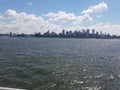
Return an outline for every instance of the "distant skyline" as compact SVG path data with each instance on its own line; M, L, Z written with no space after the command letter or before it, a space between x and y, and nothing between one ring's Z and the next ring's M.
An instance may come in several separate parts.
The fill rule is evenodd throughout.
M87 29L87 28L92 29L96 29L94 30L105 32L107 33L120 35L120 12L119 14L120 7L119 2L120 4L120 0L19 0L21 1L15 0L0 0L0 7L1 5L0 12L0 33L7 33L11 32L20 33L22 32L27 33L41 32L43 33L49 30L49 31L60 32L64 29L68 31L71 30L81 30L82 28Z

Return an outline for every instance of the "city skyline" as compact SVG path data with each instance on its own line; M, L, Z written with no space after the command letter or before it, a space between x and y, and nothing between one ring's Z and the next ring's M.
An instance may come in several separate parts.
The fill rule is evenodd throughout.
M100 0L92 1L94 0L84 1L80 0L72 1L74 0L64 1L65 0L57 1L59 0L53 1L46 0L42 1L36 0L37 1L29 0L22 0L18 2L17 0L0 0L0 6L1 4L0 13L0 33L14 32L17 33L28 33L41 32L43 33L49 30L50 31L56 32L58 33L62 31L63 29L71 31L72 30L79 30L83 28L88 29L86 28L93 29L93 28L96 30L100 32L100 31L112 34L119 35L120 31L120 19L118 11L120 8L119 3L120 1L119 0L113 1L115 0L106 0L102 1Z
M91 29L86 29L71 31L67 31L63 29L60 33L57 33L53 31L51 32L52 31L43 32L45 33L37 32L29 34L25 33L16 33L12 32L4 34L0 34L0 37L30 37L28 38L32 37L36 37L41 38L41 37L46 38L89 38L87 39L91 38L92 40L92 38L101 39L120 39L120 35L115 35L108 33L107 33L100 31L101 32L94 30L96 29L89 30Z

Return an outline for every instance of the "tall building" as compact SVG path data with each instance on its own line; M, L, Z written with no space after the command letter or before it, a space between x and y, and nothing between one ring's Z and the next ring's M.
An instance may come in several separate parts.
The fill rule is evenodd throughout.
M11 38L12 36L12 32L11 31L9 35L10 35Z
M85 29L82 29L82 33L85 33Z
M92 32L92 34L95 34L95 29L93 29Z
M101 36L103 34L101 30L100 33Z
M86 36L88 39L90 32L90 30L88 28L86 32Z
M88 34L90 34L90 30L88 28L86 32Z
M64 36L65 34L65 30L63 28L62 33Z

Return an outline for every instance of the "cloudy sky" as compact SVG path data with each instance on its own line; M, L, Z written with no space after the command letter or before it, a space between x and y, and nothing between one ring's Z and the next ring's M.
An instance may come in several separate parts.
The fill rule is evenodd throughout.
M70 30L81 30L82 28L87 29L87 28L92 29L96 29L96 31L102 31L107 33L116 34L120 34L120 12L119 14L120 6L120 0L75 0L0 0L0 33L6 33L10 32L21 33L25 33L44 32L48 31L61 32L63 28L64 29L69 31Z

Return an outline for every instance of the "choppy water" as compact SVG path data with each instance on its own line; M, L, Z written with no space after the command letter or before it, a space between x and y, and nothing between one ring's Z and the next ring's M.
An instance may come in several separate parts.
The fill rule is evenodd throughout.
M0 37L0 86L4 87L21 88L27 89L30 90L120 90L120 40L115 39L111 40L107 39L100 40L102 39L69 39L47 38L4 38Z

